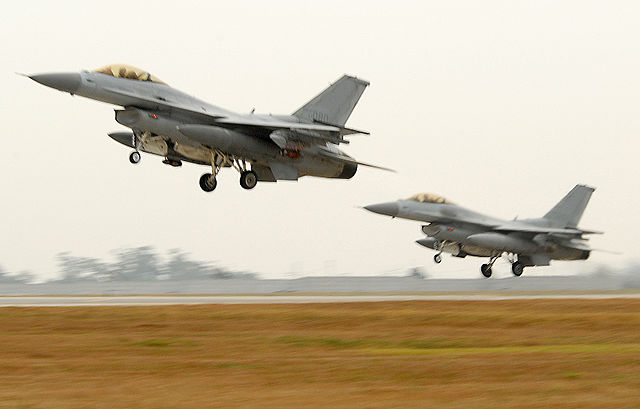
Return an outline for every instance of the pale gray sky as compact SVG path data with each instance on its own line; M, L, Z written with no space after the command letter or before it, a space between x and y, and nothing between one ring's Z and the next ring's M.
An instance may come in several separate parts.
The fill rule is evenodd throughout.
M126 246L154 245L161 250L180 247L199 259L217 260L223 266L259 272L266 277L283 277L294 268L303 274L384 274L404 267L423 266L435 277L479 277L480 258L446 259L440 266L432 265L432 252L412 243L421 236L419 223L389 219L363 211L358 206L405 197L420 191L433 191L469 207L504 218L540 216L578 182L598 187L580 225L607 233L592 240L594 247L622 251L622 257L596 252L587 263L556 262L551 268L529 269L526 274L556 274L591 268L600 263L620 265L637 258L640 198L639 170L640 100L640 3L633 1L368 1L273 1L203 2L197 1L13 2L5 6L0 21L3 48L0 81L2 126L0 266L12 271L27 269L49 276L57 270L55 256L60 250L83 256L108 257L110 250ZM372 81L347 125L372 132L371 136L354 136L346 151L360 160L396 168L397 174L361 168L349 182L308 178L296 183L261 184L251 192L239 187L236 172L224 171L214 194L203 194L196 181L206 168L190 165L177 169L162 165L159 157L144 155L140 166L129 165L128 150L109 139L106 132L125 129L113 121L113 106L51 90L14 74L91 69L113 62L129 63L148 70L171 85L220 106L239 111L290 113L345 72ZM496 267L498 275L509 275L507 264Z

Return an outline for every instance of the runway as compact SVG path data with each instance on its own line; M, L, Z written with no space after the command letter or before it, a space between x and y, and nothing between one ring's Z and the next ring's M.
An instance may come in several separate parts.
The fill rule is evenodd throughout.
M177 305L228 304L284 304L317 303L368 302L401 301L424 301L447 300L472 301L488 301L534 299L581 299L590 300L619 298L632 299L640 299L640 292L632 293L613 293L564 294L560 293L546 294L498 294L494 293L486 294L475 293L471 294L453 294L377 295L373 294L353 295L208 295L161 295L139 296L12 296L0 297L0 307L62 307L85 306L144 306Z

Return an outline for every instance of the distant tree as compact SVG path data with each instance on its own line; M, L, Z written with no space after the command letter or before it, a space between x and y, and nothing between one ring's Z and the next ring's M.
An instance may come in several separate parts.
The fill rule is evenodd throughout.
M164 266L163 271L169 279L174 280L204 279L209 277L213 273L218 272L210 263L194 261L190 259L188 253L178 249L173 249L169 251L169 259Z
M113 274L111 266L107 263L105 263L96 258L71 256L69 252L62 252L57 255L59 266L62 274L61 281L69 282L86 281L109 281L113 279Z
M192 260L187 252L177 249L170 250L166 262L162 263L155 249L151 246L119 249L113 252L116 257L116 261L111 263L94 258L73 256L68 252L62 252L57 255L61 276L60 281L68 282L89 281L152 281L160 279L179 280L246 278L256 278L256 274L243 272L231 272L218 267L210 262L205 262Z
M425 279L429 278L429 274L425 272L424 268L420 267L414 267L408 272L407 277L410 277L420 279Z
M15 282L15 279L13 277L9 276L8 272L6 272L0 265L0 283L11 283Z
M622 285L624 289L625 288L640 289L640 261L636 260L630 264L622 271L623 281Z
M173 280L220 279L245 278L256 278L256 274L244 272L232 272L219 267L210 262L206 262L191 260L187 252L177 249L172 249L169 253L169 259L164 266L163 271L167 278Z
M32 283L36 281L36 276L32 272L25 270L15 273L10 273L2 271L2 274L0 274L0 283L21 283L25 284Z
M152 246L143 246L129 249L121 249L116 251L117 257L116 263L112 265L112 279L122 281L145 281L156 280L160 272L157 254Z

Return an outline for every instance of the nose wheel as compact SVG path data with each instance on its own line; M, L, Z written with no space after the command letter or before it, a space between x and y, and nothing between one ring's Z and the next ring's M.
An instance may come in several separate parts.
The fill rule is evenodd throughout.
M440 253L438 253L434 255L433 259L436 264L440 264L442 261L442 257Z
M130 163L135 164L139 163L141 159L141 156L139 152L138 151L134 151L129 155L129 159Z

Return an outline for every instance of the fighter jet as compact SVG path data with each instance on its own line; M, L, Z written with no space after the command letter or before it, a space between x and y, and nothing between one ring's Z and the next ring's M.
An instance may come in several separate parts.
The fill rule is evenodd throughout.
M336 147L340 144L348 143L344 136L369 133L345 127L346 122L369 82L345 75L291 115L264 115L235 113L210 104L171 87L146 71L128 65L116 64L89 71L27 75L34 81L57 90L120 106L115 112L115 120L133 131L109 133L109 137L133 149L128 159L135 165L141 160L140 151L164 157L163 163L172 166L182 166L182 161L211 166L211 173L202 174L199 181L200 187L208 193L217 187L216 178L222 167L232 167L240 173L240 185L246 189L253 189L259 181L296 180L303 176L349 179L355 175L358 165L377 167L359 162Z
M487 216L460 206L438 195L426 193L417 194L405 200L368 205L365 209L375 213L429 223L422 226L422 232L428 236L416 241L419 245L438 251L433 258L436 263L442 262L442 252L462 258L468 256L489 257L489 262L481 266L481 273L488 278L492 276L492 268L497 259L505 254L511 263L512 273L516 276L521 276L525 266L548 266L551 260L586 260L592 251L585 236L591 234L600 234L600 232L580 229L577 226L595 188L577 184L568 194L541 218L514 220L509 221Z

